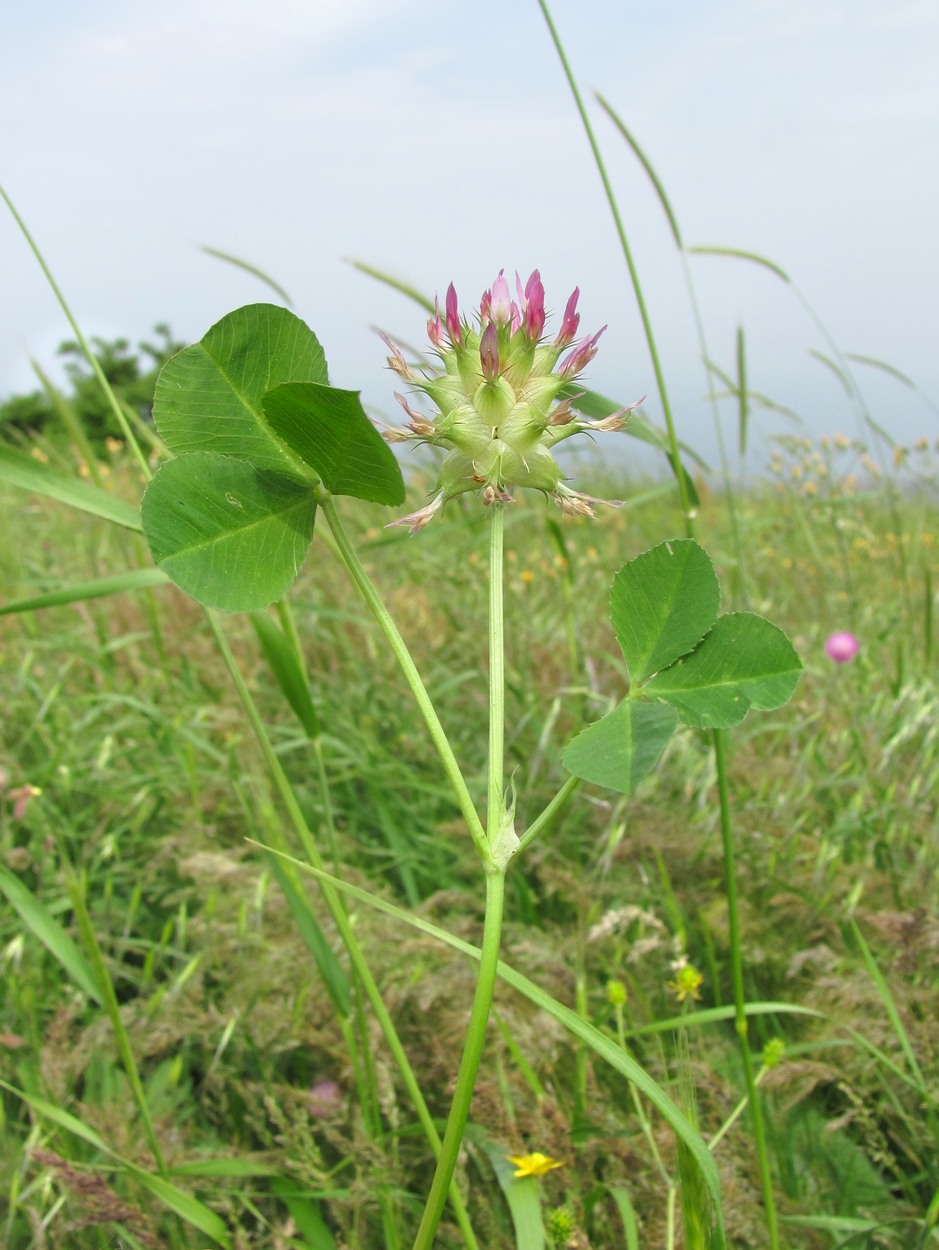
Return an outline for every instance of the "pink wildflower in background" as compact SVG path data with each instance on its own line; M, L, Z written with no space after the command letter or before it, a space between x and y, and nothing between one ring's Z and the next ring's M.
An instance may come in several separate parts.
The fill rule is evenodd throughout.
M826 639L825 650L828 657L837 663L842 664L852 661L860 650L860 645L856 637L849 632L841 631L832 634Z

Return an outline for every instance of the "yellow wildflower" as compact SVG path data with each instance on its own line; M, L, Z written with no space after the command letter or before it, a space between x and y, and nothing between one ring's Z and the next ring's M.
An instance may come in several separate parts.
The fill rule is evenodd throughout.
M696 1001L700 1000L699 988L703 982L703 976L693 965L687 964L677 970L675 979L667 984L667 988L674 993L679 1003L683 1003L689 996Z
M534 1152L529 1154L518 1156L508 1156L509 1161L516 1165L515 1178L520 1178L543 1175L550 1171L564 1166L563 1161L558 1161L540 1152Z

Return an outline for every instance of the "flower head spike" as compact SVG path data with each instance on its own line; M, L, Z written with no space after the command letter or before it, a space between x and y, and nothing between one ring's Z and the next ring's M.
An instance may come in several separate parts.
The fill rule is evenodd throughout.
M568 355L559 367L559 372L563 375L572 377L580 373L595 356L598 350L597 342L608 326L603 326L598 332L589 337Z
M410 420L401 432L402 438L431 441L448 452L441 466L433 500L422 509L393 523L407 526L412 534L427 524L448 500L472 490L489 506L512 502L512 488L535 488L554 500L567 516L594 516L593 504L605 502L568 488L551 451L556 443L579 433L621 429L629 407L598 421L582 419L572 410L580 394L570 385L595 355L604 328L571 347L581 319L576 311L579 288L569 296L560 331L554 341L544 341L545 294L539 271L534 269L524 286L516 273L518 303L514 302L503 269L482 297L475 324L461 317L453 283L447 289L443 319L437 304L427 332L443 367L419 371L408 366L400 350L388 339L390 368L431 400L438 410L426 418L398 396ZM384 431L388 441L400 441L394 431ZM558 366L562 352L571 349Z
M580 318L576 312L576 308L580 293L578 286L573 292L568 300L559 333L555 341L557 346L562 349L574 340L579 326Z
M490 321L483 332L480 341L480 359L483 376L488 382L495 382L499 375L499 350L498 335L495 321Z
M516 276L516 285L522 317L522 322L526 335L534 342L538 342L543 332L545 323L544 290L538 270L534 270L530 276L523 293L518 273Z
M444 328L440 315L439 306L439 301L435 299L435 316L427 321L427 327L428 337L434 346L439 349L444 348L446 344Z
M446 325L451 344L455 347L462 343L462 330L459 317L457 293L451 281L446 294Z
M491 289L490 312L491 319L498 327L513 322L513 312L518 312L512 302L508 284L504 276L504 271L500 270L499 274Z

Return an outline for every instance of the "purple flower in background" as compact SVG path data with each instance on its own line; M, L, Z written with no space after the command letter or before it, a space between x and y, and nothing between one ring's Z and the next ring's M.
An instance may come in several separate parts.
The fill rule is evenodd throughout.
M315 1118L325 1118L335 1113L342 1105L342 1092L339 1085L335 1081L328 1079L320 1079L310 1088L308 1104L310 1112Z
M860 644L854 635L848 632L840 631L832 634L826 639L825 650L828 657L837 663L841 664L853 661L860 648Z

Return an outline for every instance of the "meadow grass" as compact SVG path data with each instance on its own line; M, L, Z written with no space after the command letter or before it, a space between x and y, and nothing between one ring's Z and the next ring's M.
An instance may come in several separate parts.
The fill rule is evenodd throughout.
M66 926L74 914L68 879L79 873L169 1175L219 1212L238 1246L402 1245L421 1210L427 1151L369 1012L355 1005L353 1052L265 860L246 844L282 822L278 801L199 609L171 586L0 619L4 677L2 863ZM746 597L790 632L807 664L803 682L787 709L747 721L731 738L730 761L747 1001L794 1006L750 1017L784 1242L792 1247L915 1245L938 1185L935 1020L939 1003L935 801L939 767L925 570L935 567L936 499L922 487L899 493L902 527L854 445L834 442L782 447L770 478L734 501L746 544ZM706 1140L738 1110L744 1090L734 1026L714 761L705 736L685 729L633 801L583 786L552 830L509 876L504 959L622 1043L679 1101L689 1080ZM474 941L482 908L473 851L396 666L321 538L291 599L322 732L332 843L322 851L343 876ZM511 989L500 985L458 1177L480 1245L519 1245L492 1160L540 1149L566 1165L532 1182L544 1210L565 1206L587 1246L626 1245L631 1211L644 1246L665 1244L681 1164L669 1131L631 1089ZM671 500L637 480L634 506L565 528L559 548L553 519L538 502L519 502L507 516L507 775L515 769L521 825L544 807L562 780L557 758L574 730L605 712L625 681L603 602L612 572L668 530ZM347 510L365 561L414 652L477 802L485 797L485 529L471 510L453 506L416 541L387 533L381 509ZM144 1165L152 1153L103 1009L77 991L56 959L10 909L0 933L4 974L0 1077L78 1117L122 1159ZM131 1245L204 1245L121 1165L5 1093L0 1191L6 1195L5 1245L99 1247L104 1229ZM435 1116L443 1118L475 974L470 963L392 918L355 903L350 916ZM133 537L24 493L5 495L2 583L13 600L60 582L105 576L141 559ZM232 617L227 633L312 829L327 824L309 740L285 710L247 619ZM752 1138L739 1116L716 1145L730 1245L755 1248L766 1239ZM735 563L726 499L701 487L700 533L724 573ZM826 634L844 626L863 641L854 664L834 666L822 651ZM123 450L107 466L114 491L134 498L136 468ZM677 967L688 962L703 975L695 996L676 1001ZM176 1177L174 1165L211 1157L206 1176ZM929 485L929 448L908 452ZM908 551L906 584L898 580L898 546ZM23 785L42 791L15 814ZM438 1244L463 1244L446 1221Z
M684 268L707 388L735 399L740 463L745 465L753 406L742 327L733 377L710 360L687 257L699 251L762 265L804 305L855 408L857 436L780 439L765 477L734 484L714 396L722 478L687 477L639 272L575 77L544 1L540 0L604 186L642 322L666 432L644 429L670 460L675 478L654 481L581 459L577 484L625 501L624 510L564 524L531 499L492 509L504 526L505 685L489 676L501 662L490 563L504 558L477 508L453 501L417 541L386 530L386 510L336 503L319 482L320 523L300 581L274 609L221 621L155 575L135 510L163 446L90 361L125 439L92 449L63 396L54 405L71 440L45 433L21 446L43 466L42 497L0 489L6 543L0 551L3 722L0 743L0 960L4 975L0 1021L0 1238L14 1250L107 1245L362 1250L414 1246L551 1248L909 1247L939 1242L937 819L938 764L934 632L936 448L896 448L866 406L852 366L892 367L842 353L803 295L773 260L731 248L687 248L661 181L626 125L599 101L648 174ZM716 563L728 608L767 614L790 634L806 664L795 698L728 733L681 729L634 797L569 782L559 760L571 736L618 705L629 678L606 611L611 575L661 539L699 536ZM504 779L511 779L520 834L552 803L553 819L506 876L503 961L488 1029L485 984L499 927L489 890ZM825 653L825 637L844 629L862 642L854 662L837 666ZM36 485L29 462L3 456L3 480ZM6 200L84 348L88 347L31 238ZM410 479L415 508L434 482L431 470ZM111 494L77 497L76 472ZM607 401L587 395L583 416L608 416ZM472 1093L466 1134L451 1111ZM68 589L95 580L95 598Z

